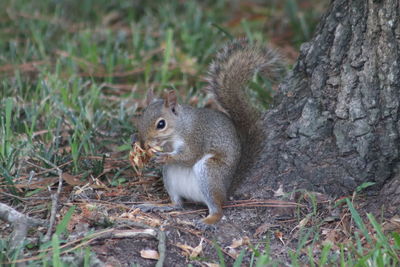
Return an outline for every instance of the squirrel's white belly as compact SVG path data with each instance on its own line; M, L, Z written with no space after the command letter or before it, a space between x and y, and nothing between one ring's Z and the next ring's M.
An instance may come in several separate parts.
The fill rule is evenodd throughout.
M207 160L213 156L212 154L206 154L198 161L191 167L176 164L166 165L164 168L163 176L164 183L168 192L172 198L176 195L183 198L197 202L201 202L206 203L205 197L201 191L201 187L200 182L205 180L201 175L206 175L205 170L206 172L205 164Z

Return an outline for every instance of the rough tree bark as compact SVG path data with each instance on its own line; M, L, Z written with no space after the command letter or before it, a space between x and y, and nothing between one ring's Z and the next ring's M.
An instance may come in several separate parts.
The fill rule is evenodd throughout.
M289 188L306 188L334 195L341 195L350 193L359 185L366 181L377 182L378 188L391 181L391 194L397 194L397 200L400 205L399 158L399 136L400 124L399 120L400 64L400 0L336 0L331 2L329 9L321 21L312 40L302 45L299 58L292 71L281 85L275 108L266 113L260 125L265 146L258 148L250 148L251 153L257 153L258 160L253 172L247 174L248 180L240 191L252 192L256 196L262 195L264 188L280 183Z

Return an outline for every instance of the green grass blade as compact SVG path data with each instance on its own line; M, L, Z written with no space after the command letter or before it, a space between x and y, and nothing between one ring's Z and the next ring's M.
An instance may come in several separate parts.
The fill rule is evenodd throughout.
M71 218L73 213L75 210L76 206L71 206L67 212L64 216L60 223L57 225L56 229L55 234L59 236L63 233L64 233L69 222Z
M56 267L62 267L63 265L61 261L60 254L60 246L58 236L57 234L54 234L52 238L53 256L53 266Z
M355 209L352 202L348 199L346 199L346 202L348 206L352 216L359 229L361 230L368 242L368 243L372 244L372 239L369 234L368 231L359 214Z
M85 248L84 263L84 267L89 267L90 265L90 259L91 251L89 246Z
M332 244L328 243L327 243L323 246L323 250L322 248L319 264L319 266L323 266L327 264L328 258L328 254L332 246Z
M212 26L216 28L221 32L225 34L230 40L233 40L235 37L230 33L228 33L230 32L219 25L215 23L211 23Z
M356 241L357 249L357 253L358 251L359 255L362 255L363 253L363 248L360 237L359 238L359 233L357 232L355 232L354 235Z
M315 265L313 255L312 246L308 246L307 252L309 260L309 263L311 267L315 267Z
M8 140L9 140L11 133L11 119L13 104L13 100L10 98L9 97L6 101L5 114L5 139Z
M393 232L392 235L394 240L395 248L396 249L400 250L400 234L396 232Z
M256 267L259 267L266 266L271 263L270 248L269 240L266 241L264 252L258 258L256 263Z
M340 267L346 267L345 261L344 257L345 257L344 251L344 247L343 244L339 244L340 250Z
M214 242L214 246L217 252L217 253L219 260L219 266L222 267L226 267L226 265L222 249L221 248L216 242Z
M290 255L291 262L291 266L295 267L299 267L300 265L298 260L298 256L297 253L296 253L293 251L288 251L289 257Z
M161 82L162 86L165 86L168 81L169 77L169 69L168 69L172 54L173 46L173 33L172 29L168 29L166 33L166 47L164 53L164 60L161 71Z
M363 183L359 186L356 188L356 192L359 193L363 190L367 188L376 184L375 182L367 182Z
M374 228L377 234L379 242L383 245L383 247L392 255L390 256L394 257L399 263L400 259L393 247L389 244L389 242L387 238L382 231L381 227L374 217L371 213L368 213L367 216Z
M245 249L242 249L239 255L236 259L233 265L233 267L241 267L245 253Z

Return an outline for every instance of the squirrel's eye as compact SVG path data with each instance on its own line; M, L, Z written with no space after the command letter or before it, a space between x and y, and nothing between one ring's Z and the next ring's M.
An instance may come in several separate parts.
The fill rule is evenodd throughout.
M163 119L162 119L158 121L157 126L156 124L157 129L161 130L165 128L166 124L165 120Z

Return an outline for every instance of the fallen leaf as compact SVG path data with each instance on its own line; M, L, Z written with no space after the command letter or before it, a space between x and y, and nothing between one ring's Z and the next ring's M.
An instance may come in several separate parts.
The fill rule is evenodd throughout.
M29 183L27 183L15 184L14 186L19 189L22 188L35 189L42 188L46 188L58 182L59 177L52 177L50 178L43 178L38 181L33 181Z
M183 255L187 257L192 258L198 257L200 253L201 253L203 248L203 244L204 238L201 238L199 245L194 248L186 244L187 243L183 244L179 242L175 245L178 247L183 250Z
M140 253L141 257L147 259L151 259L158 260L159 258L159 253L157 251L149 249L144 249L140 251Z
M137 175L142 175L142 170L144 167L156 153L162 151L162 148L158 146L150 147L149 149L145 150L141 148L138 142L136 142L132 144L132 148L130 152L129 153L129 160L133 168Z
M238 251L232 248L228 248L228 251L227 251L230 256L236 259L238 257L239 253Z
M283 186L284 185L280 184L278 189L275 191L274 192L274 196L277 197L282 196L286 194L283 190Z
M237 248L241 246L250 244L250 240L247 236L239 239L235 239L233 240L231 245L226 248L233 248L233 249Z
M283 244L284 246L285 244L285 242L283 240L283 233L279 231L276 231L275 233L275 237L280 240Z
M255 237L259 237L268 231L270 228L278 226L279 225L276 225L268 223L263 223L265 224L260 225L256 230L253 236Z
M310 219L310 216L307 216L301 220L298 225L299 228L302 228L306 226Z
M322 236L325 236L325 238L322 242L322 244L330 244L334 250L339 250L339 247L334 244L338 243L338 230L336 229L323 229L321 233Z
M175 245L178 247L183 250L183 255L187 257L189 257L191 253L191 252L193 249L192 247L186 244L183 244L179 242Z
M392 231L396 231L400 232L400 217L397 215L396 215L387 221L383 223L382 231L383 230L385 232Z
M62 173L62 177L65 182L72 186L82 186L88 183L87 181L81 181L79 178L79 177L71 175L72 174L67 173L63 172L65 173Z
M199 245L194 248L193 249L190 255L190 258L194 258L199 256L202 251L203 247L202 248L202 244L204 240L204 238L201 238Z

